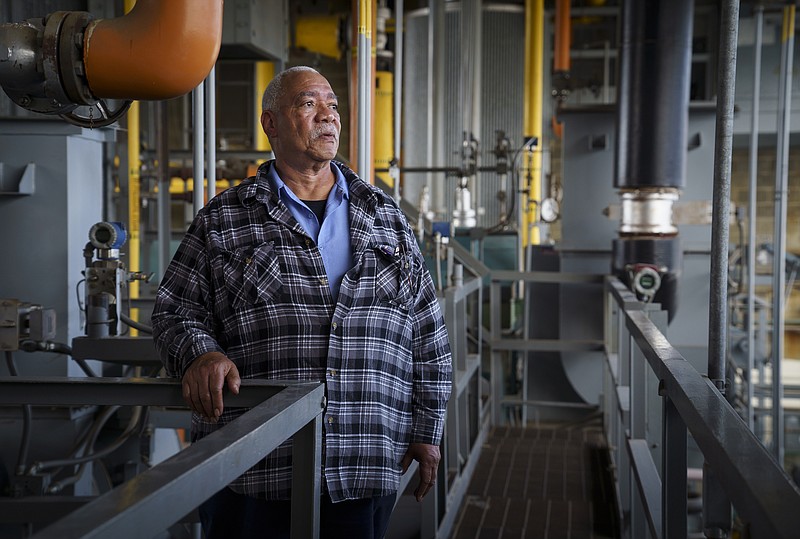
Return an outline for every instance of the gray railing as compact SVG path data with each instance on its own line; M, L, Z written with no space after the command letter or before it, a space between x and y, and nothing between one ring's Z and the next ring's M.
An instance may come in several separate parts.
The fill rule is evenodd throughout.
M240 395L226 394L225 406L252 408L229 424L127 482L81 506L34 535L36 539L152 537L165 530L255 464L284 441L293 435L294 459L308 465L293 468L291 532L293 538L319 537L319 516L321 449L321 416L323 409L324 388L318 383L243 380ZM0 379L0 405L22 404L68 406L97 405L122 405L184 407L179 381L166 379L13 377ZM32 515L48 505L48 497L0 498L0 522L26 522L13 519L13 515ZM60 496L60 502L70 507L70 501ZM73 509L81 500L72 500Z
M668 341L663 332L667 321L666 313L655 305L642 303L615 278L609 277L606 282L606 362L604 392L605 425L617 472L617 483L624 537L686 538L688 525L687 474L688 469L687 448L690 433L706 464L703 474L713 474L728 496L740 521L753 538L794 538L800 534L800 491L709 379L699 373Z
M597 406L581 403L528 400L528 367L534 356L525 352L555 352L602 351L603 343L602 339L542 339L530 338L528 334L529 322L529 302L526 302L522 316L522 328L521 336L508 337L503 334L510 328L504 327L502 320L502 288L510 283L518 282L523 284L522 288L526 290L529 283L540 283L559 284L563 286L595 284L599 287L602 283L604 276L600 274L539 271L529 271L525 272L494 270L490 276L490 333L491 355L492 413L493 425L502 425L506 423L508 409L517 407L520 411L521 424L526 425L528 421L528 409L539 407L577 407L591 409ZM517 395L507 390L506 372L510 372L509 364L511 352L524 352L524 356L521 394Z

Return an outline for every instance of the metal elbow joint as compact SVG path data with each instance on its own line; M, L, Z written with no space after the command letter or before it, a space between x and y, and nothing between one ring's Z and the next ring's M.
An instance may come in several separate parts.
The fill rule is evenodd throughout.
M31 111L48 114L66 114L83 105L96 105L106 98L127 99L170 99L187 93L204 79L214 66L220 49L222 29L222 0L139 0L131 12L124 16L105 20L95 20L89 12L69 11L54 12L46 17L0 25L0 84L14 103Z
M91 18L91 14L84 12L55 12L42 19L29 19L21 23L0 24L0 80L0 84L14 103L31 111L48 114L66 114L81 105L93 105L98 101L89 88L85 75L82 61L84 32Z

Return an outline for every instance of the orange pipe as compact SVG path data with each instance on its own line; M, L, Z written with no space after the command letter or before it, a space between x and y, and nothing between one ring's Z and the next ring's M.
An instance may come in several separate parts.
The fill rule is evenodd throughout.
M571 67L570 62L571 29L571 8L570 4L571 0L556 0L555 23L555 32L554 63L553 68L554 72L569 72Z
M84 46L84 59L89 86L94 95L100 98L113 98L159 100L174 98L186 94L206 78L216 61L221 45L223 0L138 0L132 10L124 16L111 19L92 21L87 28Z

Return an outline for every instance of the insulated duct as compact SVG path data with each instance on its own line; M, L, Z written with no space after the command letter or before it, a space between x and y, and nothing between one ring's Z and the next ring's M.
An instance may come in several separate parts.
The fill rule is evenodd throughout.
M223 0L137 0L133 9L125 16L112 19L93 21L88 26L84 43L84 57L89 87L96 96L106 98L157 100L173 98L186 94L204 80L215 64L221 43Z
M95 105L105 98L158 100L172 98L185 94L200 83L208 75L216 60L221 45L223 0L139 0L127 15L113 19L95 20L88 12L58 11L41 18L0 25L0 85L16 104L26 109L45 114L65 114L82 105Z
M614 185L619 190L623 209L618 238L613 241L612 271L624 281L643 299L660 303L669 312L670 321L677 310L677 283L682 267L682 252L677 228L672 221L672 207L685 183L693 11L693 0L657 0L646 2L627 0L623 3L618 92L616 166Z

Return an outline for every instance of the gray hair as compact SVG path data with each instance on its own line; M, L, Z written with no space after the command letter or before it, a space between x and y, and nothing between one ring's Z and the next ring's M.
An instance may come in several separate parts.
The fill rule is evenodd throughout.
M284 92L283 85L283 79L288 75L300 72L311 72L319 74L317 70L307 66L296 66L287 69L277 74L267 86L262 97L262 111L276 111L277 104L282 97Z

